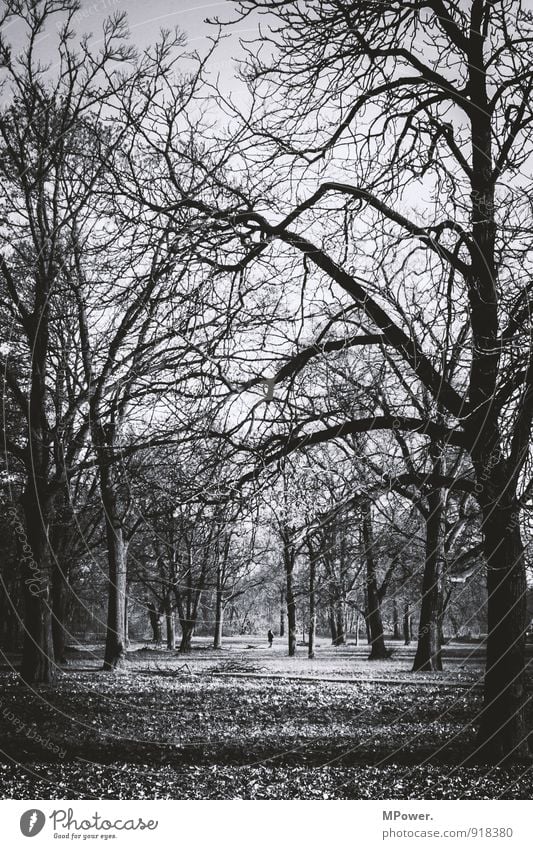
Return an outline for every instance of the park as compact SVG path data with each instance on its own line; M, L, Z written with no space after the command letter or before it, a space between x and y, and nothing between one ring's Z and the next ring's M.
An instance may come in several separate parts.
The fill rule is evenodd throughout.
M532 772L528 764L490 766L466 762L474 747L477 716L482 704L483 651L478 643L450 643L445 652L443 673L411 673L415 649L389 640L391 659L369 664L367 644L336 647L319 638L315 660L309 661L305 646L298 646L296 657L288 657L285 643L276 638L271 650L264 637L228 637L222 650L215 651L207 638L197 638L193 651L185 657L152 644L132 646L126 671L113 677L101 673L103 647L71 650L67 669L55 687L28 694L11 674L2 673L3 699L20 718L17 726L0 714L3 751L0 776L6 797L21 798L30 794L39 798L328 799L449 799L530 798ZM38 717L44 745L28 729L19 727L26 717Z
M75 0L4 0L0 14L0 489L0 789L6 798L338 799L526 798L532 777L533 409L532 311L533 307L533 16L520 0L392 0L222 0L205 9L181 0L107 5Z

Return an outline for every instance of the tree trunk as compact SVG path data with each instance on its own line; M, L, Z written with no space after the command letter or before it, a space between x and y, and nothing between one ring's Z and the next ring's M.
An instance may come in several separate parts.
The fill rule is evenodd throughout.
M285 593L284 589L281 589L280 596L280 637L285 636L285 622L286 610Z
M337 646L346 644L345 615L345 606L342 598L337 600L335 615L336 613L336 636L333 644Z
M125 543L122 528L106 510L106 532L109 567L108 594L108 608L105 651L103 669L109 671L123 667L126 661L125 609L126 587L127 576L126 565L127 547Z
M20 672L22 679L28 684L53 683L56 675L53 646L52 625L52 614L49 604L50 588L41 583L39 593L29 588L32 584L24 586L25 608L23 654Z
M65 572L65 565L60 555L56 555L53 570L52 593L52 631L54 650L54 655L57 663L66 664L66 634L65 630L66 610L66 595L68 583Z
M129 590L126 584L125 594L124 611L124 623L125 645L126 649L128 649L130 644L129 627L130 622L129 597Z
M294 595L292 588L292 570L287 576L287 591L286 595L287 603L288 644L288 653L290 657L295 656L296 652L297 638L297 630L296 605Z
M24 601L21 595L21 589L22 585L20 572L18 567L22 560L22 552L17 542L13 547L10 559L11 565L9 571L0 582L0 615L1 645L4 650L11 652L20 651L22 637L20 611L23 607Z
M362 530L367 569L367 587L368 609L367 622L371 647L371 652L368 660L378 660L388 658L388 652L385 645L380 598L377 583L376 567L374 557L374 550L370 502L364 501L362 508Z
M412 622L410 610L410 606L407 600L404 607L403 624L403 629L404 645L408 646L411 642L412 630Z
M216 598L215 630L214 635L214 642L213 644L215 649L222 649L222 640L223 618L224 613L223 608L223 601L222 592L217 591Z
M400 636L399 615L398 610L397 599L394 597L392 601L393 617L393 640L400 640Z
M199 574L193 575L193 567L191 551L188 552L189 561L186 576L186 587L185 592L180 591L177 585L173 586L182 634L179 649L179 653L188 653L192 651L192 638L198 619L198 612L202 597L207 573L207 559L209 548L205 547L204 556Z
M439 662L442 669L442 648L445 643L444 626L446 611L451 594L449 590L445 598L444 593L443 579L441 575L441 584L439 589L438 610L437 618L438 640Z
M422 588L422 602L419 622L418 641L413 667L413 671L442 671L438 626L441 555L440 549L441 543L441 530L443 510L442 494L440 490L431 490L428 495L428 514L426 518L426 534L425 561Z
M29 684L52 683L55 678L56 669L53 645L50 574L49 570L48 527L50 504L39 486L39 481L36 475L30 481L26 490L23 501L25 521L25 530L16 510L14 516L15 532L21 541L23 588L25 610L23 652L20 673L24 681Z
M365 612L365 618L364 616L365 624L365 628L367 644L367 645L371 646L372 640L370 629L368 610L368 606L367 605Z
M510 435L510 457L503 456L499 419L500 410L494 402L498 384L502 348L497 277L496 241L498 225L495 214L495 191L493 143L494 132L484 52L486 38L481 22L485 4L474 3L471 10L475 19L471 31L468 89L471 101L471 138L472 156L471 195L472 257L468 292L472 337L469 394L470 413L465 425L476 474L476 490L483 518L484 555L487 564L488 628L484 706L482 711L478 742L480 757L498 763L507 758L529 758L525 714L527 698L525 682L526 578L524 553L519 524L519 508L516 497L517 482L530 448L532 387L530 366L523 382L520 408Z
M161 624L161 620L160 615L157 610L154 603L150 602L147 607L148 611L151 628L152 628L153 640L156 645L160 645L162 641Z
M286 578L286 592L287 614L288 636L288 653L291 658L296 655L297 635L296 605L293 587L293 583L294 561L295 557L294 552L287 538L284 538L284 563Z
M69 567L71 560L72 537L71 530L73 523L73 511L70 501L68 487L65 487L60 499L58 497L51 533L52 569L52 631L56 663L66 664L65 652L66 644L66 635L67 601L69 589Z
M335 614L335 609L331 600L328 605L328 617L331 635L331 639L332 645L337 645L337 624Z
M179 649L179 653L190 653L192 650L192 638L195 622L191 620L180 620L180 624L182 633Z
M173 651L175 650L175 619L174 612L175 611L171 610L166 613L166 627L167 645L167 649Z
M484 702L478 738L479 758L499 762L506 757L530 759L525 715L527 696L525 674L525 636L527 627L526 608L526 595L527 589L524 550L520 534L518 506L512 503L502 504L501 488L498 496L487 486L480 500L483 512L484 549L487 564L488 612L488 629Z
M166 637L167 649L173 651L175 648L175 616L170 599L168 597L165 602Z
M453 614L450 614L450 621L452 626L453 632L453 638L458 640L459 636L459 630L460 632L459 624Z
M214 649L221 649L222 647L223 606L223 595L222 582L221 567L219 563L217 566L217 581L215 607L215 624L214 639L213 643Z
M309 620L308 643L308 658L312 660L315 656L316 615L316 595L315 591L316 577L316 561L314 556L310 553L309 580Z

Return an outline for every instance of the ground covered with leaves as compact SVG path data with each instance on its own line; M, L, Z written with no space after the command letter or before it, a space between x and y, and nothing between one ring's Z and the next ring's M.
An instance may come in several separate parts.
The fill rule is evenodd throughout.
M413 657L407 649L383 663L369 663L360 647L327 650L318 661L307 661L303 652L295 659L285 658L281 646L273 652L254 644L229 646L223 653L201 648L186 657L141 646L122 673L102 673L98 649L71 652L71 660L53 687L26 688L8 665L2 674L0 788L3 798L236 798L277 799L346 798L350 799L423 798L530 798L533 771L525 765L491 767L464 763L475 748L475 725L481 702L481 655L470 647L450 651L443 674L418 676L408 671Z

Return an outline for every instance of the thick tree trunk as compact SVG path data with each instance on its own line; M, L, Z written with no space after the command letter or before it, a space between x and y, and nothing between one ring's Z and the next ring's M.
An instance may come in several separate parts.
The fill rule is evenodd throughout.
M346 622L345 607L343 599L338 599L335 612L336 630L336 635L333 644L337 646L346 644Z
M193 574L193 565L191 553L189 550L189 562L186 574L186 583L185 590L180 590L176 584L174 590L181 630L181 639L179 649L179 653L188 653L192 651L192 637L198 621L198 614L207 575L208 555L208 546L204 551L204 556L199 573Z
M460 630L459 624L453 614L450 614L450 621L452 626L453 632L453 637L454 639L458 639Z
M374 557L374 549L372 528L371 509L369 502L364 502L362 509L362 529L367 569L367 587L368 609L367 621L371 648L369 660L380 660L388 657L388 652L385 645L380 598L378 590L376 568Z
M295 656L296 652L297 638L297 625L296 604L293 587L294 562L295 558L294 551L288 539L288 536L284 536L284 548L283 552L286 584L285 592L286 596L287 612L288 642L288 653L290 657Z
M478 740L479 758L499 762L504 758L530 759L525 714L528 699L526 690L525 669L526 599L527 590L524 551L518 521L518 506L510 504L504 506L489 494L480 498L484 515L484 547L487 564L488 611L488 629L484 705L481 718Z
M108 583L108 608L104 662L103 669L109 671L123 667L126 661L125 609L126 587L127 578L126 565L127 547L124 540L122 528L106 511L106 532L108 555L109 578Z
M104 438L104 431L95 420L92 427L93 442L95 446L99 462L98 466L100 491L104 517L108 566L108 581L107 585L108 603L103 671L111 671L123 667L126 662L125 606L127 586L127 546L118 507L118 499L115 482L113 478L112 445L107 443Z
M419 622L418 641L413 667L413 671L442 671L438 624L441 557L441 531L443 508L442 494L440 490L431 490L428 496L428 514L426 518L426 536L425 559L422 588L422 602Z
M297 628L296 605L292 585L292 569L287 575L287 590L286 594L287 606L288 643L288 653L290 657L295 656L296 652L297 638Z
M50 505L44 493L40 490L39 481L36 476L29 483L23 499L23 506L25 521L25 528L15 507L14 522L14 529L21 542L23 589L25 610L23 652L20 673L24 681L29 684L52 683L55 678L56 672L52 628L52 600L50 580L48 537L47 533Z
M54 650L54 655L57 663L66 664L66 634L65 630L66 608L66 591L68 585L61 564L57 563L54 566L52 590L52 630Z
M22 633L21 628L20 612L23 608L25 602L21 596L21 589L22 583L20 579L19 565L22 561L22 552L18 553L19 546L14 546L11 558L11 567L8 573L0 583L0 627L1 639L0 644L5 651L14 652L20 650Z
M53 646L52 625L52 616L49 602L50 594L50 588L40 583L41 590L37 591L30 588L33 584L29 586L25 584L25 611L23 653L20 673L23 680L28 684L52 683L56 676L56 671Z
M180 624L182 633L179 649L179 653L190 653L192 650L192 638L195 622L191 620L180 620Z
M153 602L150 602L147 607L151 628L152 628L153 640L156 645L160 645L162 641L161 618Z
M73 513L69 497L68 489L65 489L58 504L54 518L51 536L52 562L52 629L55 659L57 663L66 664L66 644L67 632L66 628L67 610L67 603L69 591L69 566L71 554L70 550L72 543L71 529L73 521Z
M525 377L519 410L509 439L511 455L508 459L503 455L499 421L500 411L494 402L499 382L502 346L496 252L497 223L495 213L494 157L492 147L494 132L485 58L485 32L482 22L486 4L474 3L472 9L468 88L471 102L471 146L472 150L471 209L472 240L469 291L470 322L472 329L472 355L469 386L470 413L465 425L476 472L476 489L483 517L484 552L487 565L488 611L488 630L484 704L478 738L478 756L499 763L508 758L529 758L525 714L527 698L525 684L526 578L524 553L519 524L519 509L516 497L517 480L527 456L530 445L532 391L530 369Z

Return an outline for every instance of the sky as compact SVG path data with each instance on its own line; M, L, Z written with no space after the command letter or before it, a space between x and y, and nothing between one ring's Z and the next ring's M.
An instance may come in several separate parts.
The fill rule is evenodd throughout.
M206 47L208 35L216 30L206 22L206 18L218 17L225 19L232 17L232 0L215 0L215 2L192 2L192 0L118 0L82 0L82 8L79 16L80 28L95 32L100 28L105 17L117 11L127 12L133 42L141 46L155 41L161 28L173 28L177 26L187 34L189 47L201 50ZM230 27L232 48L238 51L237 37L251 35L255 29L251 23L244 22ZM224 50L226 57L231 59L231 50Z
M131 42L141 50L157 41L161 30L179 28L187 37L187 49L204 55L210 45L209 36L214 36L217 31L216 27L207 23L206 19L219 17L222 21L235 17L233 0L214 0L207 2L188 0L81 0L81 8L75 17L73 27L77 35L92 34L90 42L95 49L101 39L103 21L111 15L122 12L127 13ZM236 62L244 54L239 43L240 38L252 38L258 31L252 20L231 25L224 29L224 38L218 46L209 66L211 71L219 77L221 88L228 93L239 87L236 77ZM61 18L59 14L53 17L54 24L39 40L39 53L53 72L54 60L57 55L57 42L54 30L60 26ZM13 20L2 28L4 39L16 49L25 43L24 30L20 23Z

